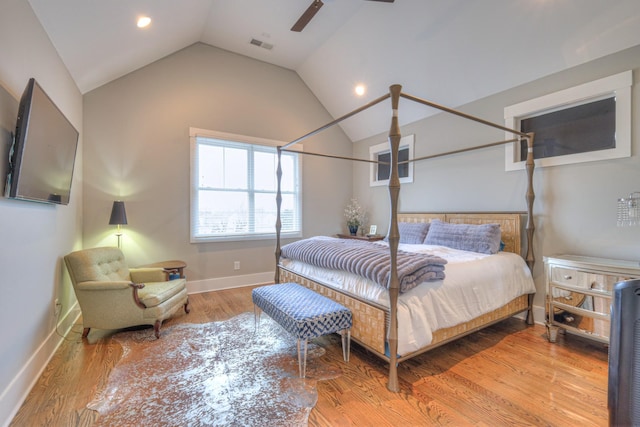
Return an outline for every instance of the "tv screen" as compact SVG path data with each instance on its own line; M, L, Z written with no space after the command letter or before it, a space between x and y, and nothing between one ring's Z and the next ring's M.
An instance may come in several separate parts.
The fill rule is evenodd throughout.
M79 133L61 112L36 81L32 77L28 83L20 101L13 145L9 157L9 164L5 192L6 197L17 199L67 205L69 202L72 179Z

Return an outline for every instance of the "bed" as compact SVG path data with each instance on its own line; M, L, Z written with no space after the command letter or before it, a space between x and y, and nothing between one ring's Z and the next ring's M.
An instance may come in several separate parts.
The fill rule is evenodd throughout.
M387 242L370 244L384 245L388 253L389 267L388 283L373 298L358 291L364 285L358 284L353 287L345 287L341 284L355 278L336 278L335 273L282 257L282 248L280 238L280 199L279 186L281 170L278 164L278 215L276 223L276 283L297 282L350 308L354 317L352 339L389 363L389 375L387 387L392 391L399 391L397 372L398 363L487 326L523 312L528 324L533 324L532 306L534 287L531 273L535 260L532 243L534 228L532 210L534 195L532 187L533 175L533 135L520 132L402 93L400 85L392 85L388 94L278 149L279 153L310 136L322 131L391 97L392 113L389 141L391 154L389 189L391 209ZM510 139L462 150L456 152L522 140L526 140L528 148L526 166L528 182L525 196L527 211L510 213L397 213L400 185L398 170L398 149L401 136L398 124L398 103L400 96L482 124L498 128L514 136ZM496 305L470 309L461 308L466 314L461 318L415 327L414 317L420 317L426 309L417 307L415 301L424 299L425 289L445 289L474 264L472 276L482 275L484 270L496 270L478 263L491 263L507 259L516 264L515 270L525 270L518 290ZM450 224L499 225L503 249L498 253L474 259L474 254L454 253L445 247L425 248L400 243L400 226L409 223ZM468 264L446 260L444 280L431 280L401 294L401 281L398 274L399 264L406 252L428 250L441 251L434 253L446 259L449 254L455 259L470 257ZM493 289L497 295L512 292L508 286L503 289ZM410 160L417 161L453 153L443 154ZM436 312L439 306L432 305L427 311ZM458 295L468 295L463 291L457 290ZM500 279L504 282L516 282L510 279ZM490 283L496 279L484 278ZM479 298L493 299L485 295Z

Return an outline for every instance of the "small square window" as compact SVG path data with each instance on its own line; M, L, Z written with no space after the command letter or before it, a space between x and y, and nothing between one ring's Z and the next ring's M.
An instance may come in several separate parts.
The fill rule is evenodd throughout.
M370 147L370 159L378 163L371 163L370 170L370 186L377 186L388 185L391 171L391 155L388 143L383 143ZM408 161L414 158L413 154L414 146L414 135L409 135L402 138L400 142L398 156L398 172L401 183L409 183L413 182L413 163Z

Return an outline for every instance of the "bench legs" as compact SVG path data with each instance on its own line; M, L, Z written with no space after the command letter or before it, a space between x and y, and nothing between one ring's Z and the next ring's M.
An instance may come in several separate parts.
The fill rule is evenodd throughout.
M300 378L306 378L306 369L307 347L307 339L298 339L297 342L298 359L299 365L299 374ZM303 354L301 351L301 347L303 347Z
M262 310L258 306L254 304L254 333L256 333L258 329L260 321L260 318Z
M346 329L346 330L339 331L340 334L342 338L342 342L343 358L345 362L349 362L350 350L350 329Z
M307 343L307 339L298 339L297 342L298 357L299 367L299 372L300 378L305 378L306 374ZM349 362L350 348L350 329L346 329L337 332L341 335L342 341L343 358L345 362Z
M308 343L308 339L297 339L297 346L299 369L299 374L300 378L306 378L306 364ZM337 332L341 335L342 342L343 358L345 362L349 362L350 348L350 329L345 329ZM254 333L258 331L262 309L254 303L254 327L255 331Z

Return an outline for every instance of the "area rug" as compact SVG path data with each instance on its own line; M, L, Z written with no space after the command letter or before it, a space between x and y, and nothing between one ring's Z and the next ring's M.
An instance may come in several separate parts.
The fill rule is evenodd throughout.
M124 332L113 336L123 347L123 356L111 372L107 385L87 407L99 412L97 426L307 426L309 413L317 401L316 382L341 376L340 367L331 367L319 358L325 353L323 348L310 342L305 379L298 378L296 339L263 314L258 330L255 330L253 313L245 313L226 321L203 324L180 324L162 330L160 339L156 340L150 329Z

